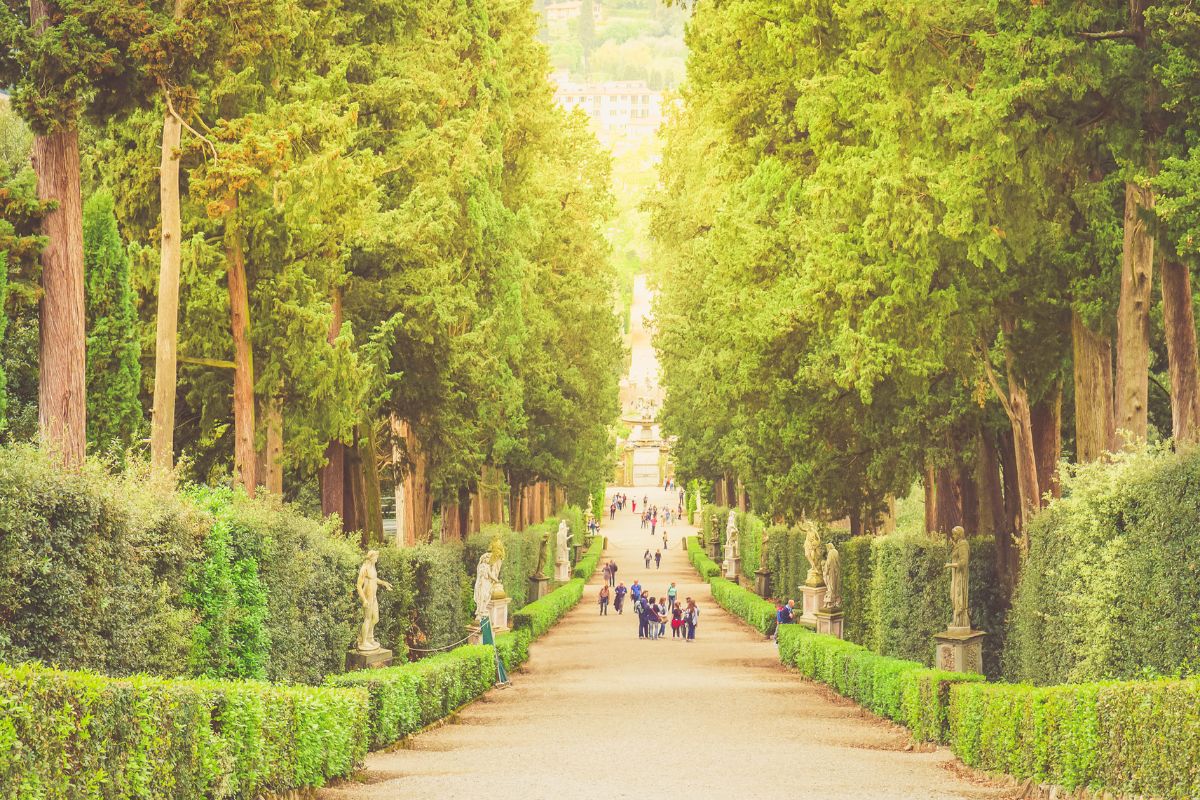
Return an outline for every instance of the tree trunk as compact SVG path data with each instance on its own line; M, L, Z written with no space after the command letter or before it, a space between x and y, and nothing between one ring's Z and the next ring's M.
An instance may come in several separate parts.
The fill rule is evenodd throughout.
M173 435L177 386L177 338L182 234L179 181L182 124L176 116L167 111L164 116L159 173L161 216L160 263L156 319L156 345L154 391L151 427L151 465L156 471L169 472L173 466Z
M1044 493L1048 492L1055 497L1061 496L1061 490L1057 478L1057 467L1062 448L1061 431L1062 385L1056 382L1048 395L1031 408L1031 416L1039 489Z
M935 472L932 466L926 466L924 480L924 517L925 533L930 534L936 533L938 527L937 506L937 498Z
M1162 294L1165 334L1168 356L1171 392L1173 433L1177 446L1193 444L1200 438L1200 365L1198 361L1197 340L1190 274L1187 266L1175 260L1167 260L1162 267Z
M1010 594L1015 585L1018 568L1019 554L1017 546L1017 534L1021 520L1020 493L1016 454L1011 427L998 434L998 452L1003 473L1005 522L997 540L996 555L997 571L1006 592Z
M1078 313L1072 311L1072 324L1074 392L1076 452L1077 460L1082 463L1093 461L1115 448L1115 433L1113 403L1113 383L1112 344L1110 339L1091 330Z
M1009 373L1009 403L1011 410L1009 417L1013 433L1015 460L1019 490L1020 514L1019 529L1022 557L1027 551L1027 538L1026 525L1041 504L1041 495L1031 412L1027 390L1010 368Z
M523 514L522 501L524 490L522 486L509 475L509 524L512 529L516 531L524 530L521 524Z
M980 527L980 505L978 487L972 472L967 466L960 466L957 471L958 496L960 500L961 524L969 536L978 535Z
M393 413L388 417L392 436L392 454L395 506L396 528L396 546L410 546L416 543L412 538L412 526L408 524L407 494L405 487L407 470L404 461L404 453L400 445L403 430L401 420Z
M42 217L41 232L48 242L41 255L43 292L40 311L39 381L38 404L40 434L43 446L57 454L67 466L75 467L82 464L86 450L86 390L85 347L86 335L79 148L77 130L73 127L65 131L34 135L32 159L37 176L37 194L40 201L53 201L58 206ZM32 26L37 29L50 11L47 3L33 0L31 10Z
M939 467L935 472L934 495L935 517L934 529L937 533L948 537L954 527L962 524L960 487L957 485L955 468L950 467Z
M465 540L471 532L471 524L470 515L472 502L471 493L469 489L461 486L458 491L458 523L462 538Z
M258 477L262 485L267 491L277 495L283 495L283 470L282 463L283 441L283 430L282 397L274 396L265 403L263 409L264 443Z
M255 417L253 360L251 347L248 286L236 199L226 218L225 240L227 277L235 365L233 395L234 437L234 485L241 485L252 498L257 484L255 473L256 460L254 443Z
M1128 445L1146 440L1148 423L1149 322L1154 250L1154 242L1145 216L1154 207L1154 196L1150 189L1130 182L1126 184L1121 286L1117 325L1115 412L1118 435L1128 437L1123 444Z
M999 537L1007 534L1007 527L1004 523L1004 508L999 455L992 435L984 430L978 437L978 447L977 484L979 488L979 520L978 535Z
M361 520L365 536L369 544L381 544L383 540L383 528L381 494L381 484L378 466L378 453L374 425L369 421L361 424L357 441L357 448L359 452L363 486Z
M325 464L320 470L319 475L322 503L322 514L327 517L337 514L341 519L345 531L345 492L346 472L345 468L346 448L342 441L330 440L325 451ZM340 290L335 289L332 298L332 318L327 338L331 344L339 334L342 321L342 299Z

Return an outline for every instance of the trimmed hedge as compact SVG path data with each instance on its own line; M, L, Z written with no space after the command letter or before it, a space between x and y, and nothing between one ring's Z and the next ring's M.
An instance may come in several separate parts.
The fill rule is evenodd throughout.
M950 743L957 756L970 766L1004 772L1073 789L1083 786L1142 796L1179 799L1200 797L1200 679L1079 684L1040 688L1008 684L971 684L952 687L950 709Z
M920 741L947 742L950 732L951 686L962 683L975 683L984 680L980 675L945 672L927 668L918 663L878 655L863 647L831 636L814 633L799 624L780 627L777 636L781 662L797 668L805 676L828 685L840 694L853 699L873 712L907 726Z
M263 793L321 786L333 777L348 775L367 753L368 695L360 690L276 686L255 682L186 681L146 677L111 679L89 673L58 671L32 665L0 668L0 782L6 797L71 799L82 797L141 798L255 798Z
M510 672L526 662L529 657L532 638L531 633L527 628L522 630L506 632L495 636L495 647L506 670Z
M458 546L441 544L423 544L401 548L392 546L380 548L380 556L377 568L381 578L393 584L393 591L379 591L380 620L378 637L384 646L393 650L398 661L406 660L409 645L429 650L444 647L461 639L465 617L472 610L462 588L471 582L463 565L462 549ZM351 619L362 614L357 606Z
M578 603L582 596L585 584L582 578L574 578L540 599L528 604L512 614L512 626L515 631L528 630L532 639L540 638L563 616Z
M700 546L698 538L690 535L686 540L686 547L689 559L700 575L705 582L720 575L720 566L710 559Z
M491 646L468 645L412 663L399 666L352 672L330 677L327 684L336 687L351 687L365 689L370 697L370 739L372 748L382 748L440 719L489 690L496 682L495 651Z
M771 601L763 599L753 592L724 578L714 577L709 582L712 597L721 607L740 618L765 635L769 635L775 628L777 608Z
M598 566L603 554L605 543L605 537L596 535L590 547L575 566L572 573L573 577L585 580L590 579Z

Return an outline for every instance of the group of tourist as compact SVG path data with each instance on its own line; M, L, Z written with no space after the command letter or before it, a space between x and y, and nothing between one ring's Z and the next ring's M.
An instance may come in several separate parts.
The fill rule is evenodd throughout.
M656 569L661 567L662 554L660 550L651 555L650 549L647 549L643 556L646 569L650 568L651 561L653 561ZM664 548L665 546L666 538L664 534Z
M699 618L699 609L692 597L686 597L683 602L678 602L676 585L673 581L662 597L656 597L648 594L636 578L629 587L615 579L619 567L610 559L601 567L605 581L599 593L599 614L607 616L610 603L617 614L622 616L626 597L629 597L638 618L639 639L652 639L665 638L665 631L669 622L673 638L694 642L696 628ZM656 557L661 560L661 552Z
M610 520L615 519L615 515L618 511L623 510L628 501L628 496L622 493L613 494L609 509L610 513ZM636 499L633 504L636 508Z

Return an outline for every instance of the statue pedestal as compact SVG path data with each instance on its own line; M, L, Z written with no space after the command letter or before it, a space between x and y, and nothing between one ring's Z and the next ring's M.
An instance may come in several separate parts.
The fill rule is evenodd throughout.
M477 622L467 626L467 643L470 645L477 645L482 644L481 626Z
M843 613L839 610L831 610L823 609L815 612L816 628L816 633L830 635L840 639L843 638Z
M709 555L711 559L715 561L721 557L721 547L719 541L715 538L709 542Z
M802 596L802 610L799 618L800 622L814 628L817 623L817 614L824 605L826 587L824 585L816 586L805 584L800 587Z
M528 602L532 602L542 598L548 594L549 590L548 586L549 582L549 578L539 575L534 575L529 578Z
M770 594L771 572L768 570L760 569L755 571L755 593L764 598L769 598Z
M570 566L568 562L564 561L555 563L555 582L565 582L570 580L571 576Z
M509 630L508 621L508 611L510 599L506 597L502 598L495 598L491 601L489 611L493 633L498 634Z
M934 636L936 649L935 668L951 672L982 673L982 641L987 633L970 629L951 626L945 631Z
M724 564L725 570L725 578L736 583L739 581L741 561L741 557L735 557L726 560Z
M390 649L382 648L370 651L361 651L356 648L352 648L347 652L346 665L346 671L381 668L390 666L393 658L393 653Z

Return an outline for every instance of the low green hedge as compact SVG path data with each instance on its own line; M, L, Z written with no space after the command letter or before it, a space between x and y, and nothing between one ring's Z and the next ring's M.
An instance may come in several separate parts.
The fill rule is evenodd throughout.
M357 687L366 689L370 697L370 740L373 748L384 747L440 719L489 690L496 682L495 651L491 646L468 645L412 663L388 668L357 671L329 677L328 684L335 687Z
M705 582L720 575L720 566L708 557L700 545L697 537L692 536L686 538L686 546L689 559L700 575Z
M980 675L945 672L927 668L918 663L878 655L863 647L831 636L814 633L799 625L787 625L780 628L778 635L780 658L784 663L795 667L805 676L826 684L841 694L855 700L873 712L907 726L918 740L944 742L948 740L950 729L950 691L953 684L981 682L984 678Z
M955 686L950 693L950 743L957 756L970 766L1004 772L1073 789L1084 786L1123 793L1177 799L1200 797L1200 679L1092 683L1038 688L1022 684L971 684Z
M776 618L776 606L772 602L763 599L756 594L724 578L714 577L709 582L711 593L715 601L726 610L742 619L765 635L769 635L775 628Z
M573 577L585 580L589 580L598 566L604 550L604 537L596 536L588 550L579 560L572 572Z
M506 670L510 672L526 662L529 658L530 646L532 639L531 632L527 629L523 629L500 634L495 637L495 647Z
M563 616L578 603L582 596L585 582L582 578L574 578L540 599L528 604L512 614L513 629L517 631L528 630L532 639L540 638Z
M60 671L29 664L17 667L0 666L0 784L8 797L68 800L83 797L130 798L255 798L262 794L323 785L330 778L349 774L367 753L368 693L350 689L273 686L265 683L166 679L141 676L117 680L83 672Z

